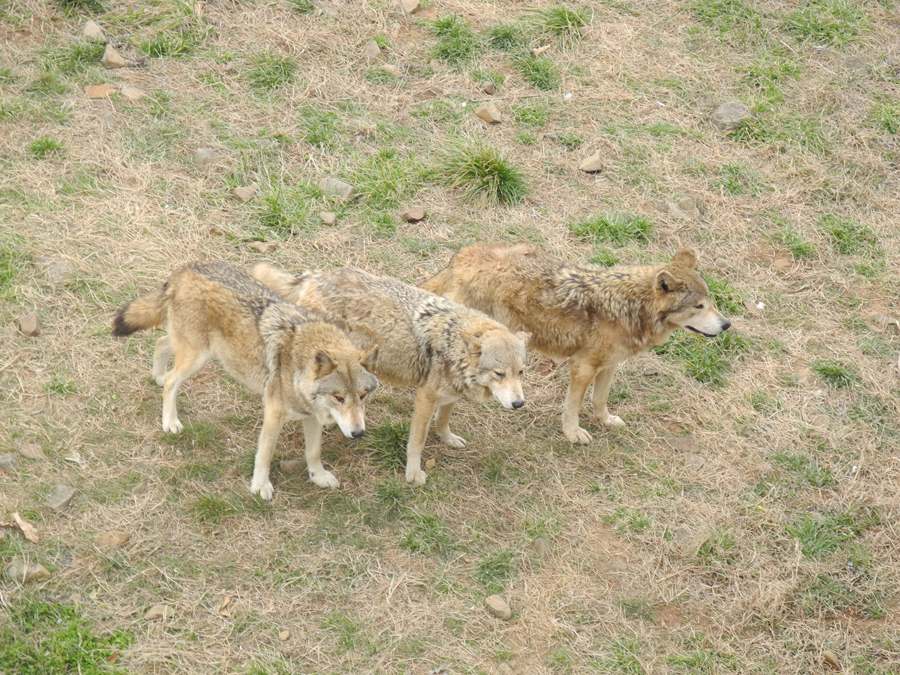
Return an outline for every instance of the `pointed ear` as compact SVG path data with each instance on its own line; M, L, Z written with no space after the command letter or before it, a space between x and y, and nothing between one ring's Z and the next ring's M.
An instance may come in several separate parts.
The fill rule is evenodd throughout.
M526 348L533 334L526 332L520 331L515 333L515 337L522 341L525 344Z
M681 290L684 288L684 284L673 276L668 270L662 270L656 274L654 281L654 289L663 293L669 293Z
M466 352L471 356L480 356L481 350L481 342L477 337L470 333L461 330L460 335L463 339L465 343Z
M372 371L376 363L378 349L378 345L376 345L367 350L360 352L359 363L367 370Z
M337 366L334 360L325 351L319 351L315 357L316 377L324 377L336 370Z
M691 269L696 269L698 263L696 254L694 250L689 248L678 250L673 259L673 264Z

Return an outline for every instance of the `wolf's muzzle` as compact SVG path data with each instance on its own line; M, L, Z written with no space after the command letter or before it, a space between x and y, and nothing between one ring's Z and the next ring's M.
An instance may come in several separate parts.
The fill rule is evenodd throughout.
M351 432L353 438L359 438L363 436L365 432L365 429L356 429Z
M518 400L512 402L512 408L514 409L518 409L522 408L525 404L525 400Z

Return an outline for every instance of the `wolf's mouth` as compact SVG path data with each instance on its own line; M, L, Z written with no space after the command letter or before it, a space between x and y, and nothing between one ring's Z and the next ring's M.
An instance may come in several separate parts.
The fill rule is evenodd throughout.
M697 334L710 338L716 337L717 334L711 334L700 331L696 329L691 326L685 326L685 328Z

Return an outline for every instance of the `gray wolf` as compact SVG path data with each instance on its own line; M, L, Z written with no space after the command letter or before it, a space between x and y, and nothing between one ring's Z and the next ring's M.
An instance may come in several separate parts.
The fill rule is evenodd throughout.
M570 265L525 246L507 247L474 246L460 250L446 268L420 286L454 301L481 310L513 329L531 331L533 348L555 360L569 362L570 380L562 417L563 433L571 443L590 443L591 435L579 426L579 413L588 386L593 382L592 408L604 427L622 426L624 421L608 412L607 403L612 377L618 364L639 352L665 343L673 331L680 328L712 338L732 325L715 308L707 285L697 271L697 257L692 249L678 250L671 263L652 266L617 266L609 269L590 265Z
M466 394L483 401L492 396L507 409L519 409L524 405L521 378L525 362L528 333L513 334L504 326L484 314L391 278L376 276L355 268L342 268L291 276L261 262L252 268L251 275L277 293L340 326L360 348L379 345L374 371L380 379L395 385L415 387L417 391L407 447L406 481L425 484L427 476L421 467L421 457L431 419L436 414L436 432L443 444L452 448L464 448L465 440L449 431L449 420L456 401Z
M143 329L166 326L168 333L157 341L152 373L157 383L164 386L162 424L165 432L176 433L184 430L177 413L176 398L181 384L198 372L210 358L216 358L234 379L264 398L264 414L250 490L268 502L275 494L268 475L278 436L285 421L302 419L305 437L305 453L310 480L321 487L339 488L339 480L323 467L320 456L322 428L334 420L346 437L359 437L365 432L365 401L378 384L377 377L368 370L378 351L374 345L366 351L358 351L339 328L288 302L246 275L243 271L227 264L194 262L177 269L161 289L142 296L121 308L113 321L113 336L124 336ZM174 367L166 374L167 362L174 355Z

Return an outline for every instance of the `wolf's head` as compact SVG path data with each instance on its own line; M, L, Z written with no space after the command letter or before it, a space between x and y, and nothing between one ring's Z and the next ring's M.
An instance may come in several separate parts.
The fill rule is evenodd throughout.
M365 433L365 406L370 394L378 387L378 379L371 371L377 352L377 346L363 352L352 348L334 348L318 351L314 357L312 386L309 398L316 414L323 423L334 421L338 426L343 434L349 438L358 438Z
M491 328L477 335L465 332L461 333L470 363L473 367L472 379L479 385L488 389L496 400L508 409L518 409L524 406L524 399L521 380L526 358L526 345L532 334L523 332L519 332L514 335L504 328Z
M683 249L677 252L672 262L657 273L654 279L654 289L658 299L666 308L664 312L667 323L674 328L682 328L707 337L714 337L730 327L732 323L717 311L711 298L708 286L697 271L697 259L693 249Z

